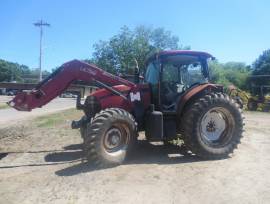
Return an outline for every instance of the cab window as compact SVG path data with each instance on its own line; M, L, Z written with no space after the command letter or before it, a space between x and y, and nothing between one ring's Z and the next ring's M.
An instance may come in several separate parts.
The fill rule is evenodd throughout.
M145 76L145 80L146 82L151 84L154 85L158 84L159 80L159 70L156 62L152 62L148 64L147 69Z

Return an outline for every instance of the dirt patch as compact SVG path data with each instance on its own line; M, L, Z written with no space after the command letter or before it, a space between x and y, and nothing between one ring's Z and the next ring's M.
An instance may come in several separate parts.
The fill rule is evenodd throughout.
M0 161L0 203L138 203L200 203L203 199L204 203L270 203L270 125L270 114L264 113L246 113L246 131L240 147L229 159L212 161L202 161L192 156L183 156L177 147L167 147L157 144L153 145L141 140L137 150L130 156L125 164L114 168L104 169L96 169L89 165L84 163L81 147L81 139L78 130L70 130L70 120L80 118L81 113L74 110L70 110L18 124L10 129L1 129L0 144L0 152L6 154Z

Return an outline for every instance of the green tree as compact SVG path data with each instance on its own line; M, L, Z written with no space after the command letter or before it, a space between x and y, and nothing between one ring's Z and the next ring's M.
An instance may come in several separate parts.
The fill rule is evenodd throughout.
M10 62L0 59L0 82L7 81L5 82L15 81L19 81L19 82L23 80L22 77L25 74L30 74L31 71L30 71L29 67L25 66L26 65L21 65L17 63Z
M253 64L253 73L251 74L256 75L270 75L270 49L269 49L267 50L266 50L257 58Z
M266 50L257 58L253 64L252 69L253 67L252 76L261 75L270 75L270 49L269 49L267 50ZM261 77L257 78L254 78L250 79L250 84L257 85L255 86L266 85L270 85L270 81L269 78Z
M246 63L236 62L228 62L223 65L225 70L225 76L228 81L236 86L241 89L247 90L248 88L247 84L247 80L250 74L250 67L245 64Z
M100 41L94 45L94 50L93 57L90 61L96 64L107 71L114 73L118 71L128 73L132 73L135 65L135 59L136 59L140 68L144 67L145 60L152 54L157 51L161 50L172 49L189 49L189 47L184 47L179 44L179 38L163 28L155 28L143 26L139 26L132 30L126 26L125 26L120 29L120 32L112 37L107 41Z
M228 86L230 83L228 79L227 79L225 75L225 71L223 65L216 60L209 62L209 67L210 71L211 81L214 83L222 84L226 86Z
M210 62L209 66L210 68L211 78L214 83L217 83L222 84L226 87L232 84L236 86L241 89L247 90L248 88L247 81L251 71L250 72L250 67L245 64L246 63L236 62L220 63L216 60L211 62Z

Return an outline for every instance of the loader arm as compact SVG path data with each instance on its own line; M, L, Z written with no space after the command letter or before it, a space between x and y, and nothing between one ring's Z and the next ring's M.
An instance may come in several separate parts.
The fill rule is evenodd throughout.
M64 64L49 76L41 82L32 90L28 92L19 92L8 104L12 107L20 111L30 111L35 108L41 107L49 102L53 99L58 96L65 91L72 82L79 80L87 82L93 82L95 81L111 85L112 86L122 84L134 88L135 84L120 77L111 74L99 68L94 65L90 64L78 60L74 60L68 62Z

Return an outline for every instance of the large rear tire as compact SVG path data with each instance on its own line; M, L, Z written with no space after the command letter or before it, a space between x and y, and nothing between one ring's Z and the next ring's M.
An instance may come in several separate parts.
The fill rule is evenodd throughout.
M93 118L92 122L88 124L86 130L83 135L84 135L84 149L88 161L98 167L109 167L121 164L123 163L136 138L136 123L132 115L126 111L122 109L116 108L110 108L102 111Z
M191 152L204 159L219 159L226 158L238 145L242 136L243 128L243 122L242 111L237 103L227 95L222 93L213 93L205 96L197 100L185 110L182 120L183 135L184 143Z

